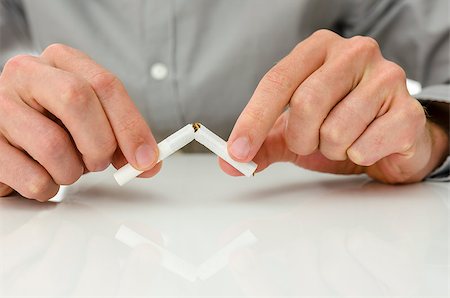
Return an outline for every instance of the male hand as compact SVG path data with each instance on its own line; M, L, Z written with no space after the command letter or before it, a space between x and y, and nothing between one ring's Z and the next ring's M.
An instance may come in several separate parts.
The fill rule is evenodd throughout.
M151 131L133 103L119 79L93 61L85 54L75 49L59 44L50 45L39 57L23 55L14 57L7 62L0 77L0 196L4 196L15 190L25 197L44 201L52 197L57 193L59 186L72 184L84 173L104 170L112 162L117 167L129 162L138 169L147 171L142 176L148 177L157 173L161 166L155 166L158 155L157 145Z
M425 112L419 102L408 94L405 73L401 67L383 58L376 41L368 37L359 36L347 39L327 30L319 30L298 45L263 77L248 104L237 121L228 141L228 150L234 159L244 162L254 160L258 165L258 172L272 163L280 161L289 161L308 169L325 172L349 174L366 173L375 179L388 183L404 183L420 181L443 161L448 154L448 135L436 125L426 120ZM230 175L238 175L237 171L221 160L221 167Z

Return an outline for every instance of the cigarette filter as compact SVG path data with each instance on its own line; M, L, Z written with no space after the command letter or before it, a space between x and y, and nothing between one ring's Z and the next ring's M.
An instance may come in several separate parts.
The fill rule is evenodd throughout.
M188 124L159 143L158 142L159 156L159 161L163 160L183 147L189 143L194 139L194 128L192 124ZM138 170L132 167L131 164L127 164L118 170L114 175L114 177L119 185L123 185L127 183L136 177L143 173L143 171Z

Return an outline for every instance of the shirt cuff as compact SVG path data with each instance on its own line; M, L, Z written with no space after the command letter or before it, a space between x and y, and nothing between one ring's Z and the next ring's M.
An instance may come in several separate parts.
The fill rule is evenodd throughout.
M423 89L418 93L413 96L426 105L427 102L437 102L450 103L450 85L447 84L443 85L435 85L427 87ZM447 156L446 160L435 170L424 179L428 181L443 182L450 182L450 156Z
M450 85L448 84L443 84L441 85L435 85L427 87L423 89L418 93L413 95L416 98L420 101L435 101L439 102L450 103Z
M426 181L445 182L449 182L450 180L450 156L448 156L444 163L438 168L425 178Z

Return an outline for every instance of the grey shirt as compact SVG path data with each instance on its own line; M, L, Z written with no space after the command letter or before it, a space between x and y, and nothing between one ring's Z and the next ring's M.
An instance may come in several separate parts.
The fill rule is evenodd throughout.
M235 121L251 96L258 82L267 70L290 51L297 44L318 29L327 28L347 37L358 35L372 36L379 42L384 56L404 67L408 77L422 83L425 88L417 99L450 102L450 59L449 36L450 24L448 0L282 0L276 1L248 0L17 0L0 0L0 65L16 53L39 52L51 44L58 42L80 49L114 73L121 79L158 139L162 138L189 122L200 121L225 138L229 135ZM449 161L431 176L448 179ZM161 74L161 66L169 71L167 76L152 74L155 70Z

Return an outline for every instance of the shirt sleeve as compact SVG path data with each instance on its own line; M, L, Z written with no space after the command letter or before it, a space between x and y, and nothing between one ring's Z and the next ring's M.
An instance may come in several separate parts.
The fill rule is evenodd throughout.
M20 0L0 0L0 71L8 59L18 54L25 53L33 53L31 40L25 14Z
M380 46L383 56L401 66L405 71L408 78L419 82L423 87L422 91L414 96L424 105L425 109L437 106L441 109L438 113L431 114L429 119L441 126L448 132L448 118L436 118L435 115L448 114L450 99L450 31L449 0L444 0L347 0L346 15L342 24L342 34L348 37L358 35L370 36L377 40ZM448 156L446 161L428 176L427 180L442 181L450 181L449 175L450 163ZM447 104L434 105L435 102Z
M428 112L430 119L442 127L448 134L449 132L450 94L450 85L436 85L425 88L417 94L413 96L418 99ZM426 180L435 181L450 182L450 156L447 157L443 164L429 174Z

